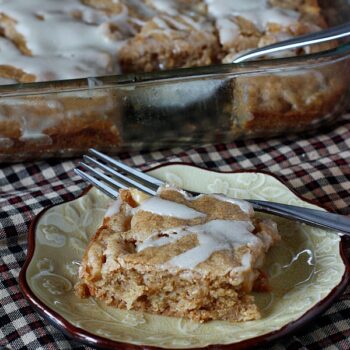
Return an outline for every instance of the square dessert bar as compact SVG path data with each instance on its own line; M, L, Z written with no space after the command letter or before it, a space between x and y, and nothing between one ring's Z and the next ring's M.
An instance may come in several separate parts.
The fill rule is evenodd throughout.
M251 292L255 283L261 276L260 270L268 249L280 239L275 222L256 218L249 202L233 199L220 195L203 195L192 197L183 191L170 187L162 187L155 197L149 197L135 190L121 190L119 198L107 211L103 224L92 239L83 257L76 291L79 296L84 297L92 296L118 308L192 319L201 322L212 320L245 321L259 318L260 314Z

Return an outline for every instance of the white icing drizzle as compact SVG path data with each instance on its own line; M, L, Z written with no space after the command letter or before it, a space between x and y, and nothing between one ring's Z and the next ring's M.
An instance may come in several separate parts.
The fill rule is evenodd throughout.
M168 216L183 219L192 219L196 218L205 217L206 215L185 205L170 201L157 197L153 197L147 200L146 200L139 206L135 210L135 212L141 210L150 212L159 215L164 216Z
M46 55L48 56L35 56L35 57L23 55L13 43L4 38L0 37L0 65L11 65L18 68L31 75L34 75L36 81L41 81L57 79L79 78L80 77L89 75L102 74L104 68L109 62L109 56L104 53L95 53L94 58L98 61L88 60L89 55L81 61L79 61L78 53L76 57L72 57L54 56Z
M192 29L199 31L205 31L210 28L209 22L197 22L193 20L190 16L180 15L172 17L166 14L164 14L158 17L154 17L152 20L159 28L149 31L149 35L151 32L152 34L159 33L167 35L171 35L171 31L175 29L179 31L188 31Z
M108 208L106 212L104 217L107 218L107 217L111 217L116 214L119 213L122 202L120 197L118 197Z
M283 27L287 27L297 22L300 16L298 12L292 10L284 9L280 9L275 7L273 8L267 8L261 13L254 11L249 11L245 16L248 20L255 24L260 31L264 31L268 23L275 23L280 25Z
M267 0L251 0L247 1L237 0L205 0L208 6L208 11L215 17L223 17L231 14L235 12L237 13L242 12L248 11L252 11L264 9L267 7Z
M253 23L259 31L264 32L266 29L268 23L275 23L285 27L287 27L298 21L300 14L296 11L275 7L271 7L266 0L251 0L247 1L237 0L205 0L208 6L208 13L217 21L217 25L219 32L220 40L222 44L228 44L233 42L238 35L236 26L230 26L228 22L234 22L230 17L242 17Z
M189 26L188 24L186 25L183 23L177 20L172 17L168 16L163 16L163 17L170 25L171 26L178 30L188 30Z
M242 270L246 270L250 268L251 266L252 260L252 256L249 252L245 252L247 253L243 254L241 259L242 267L241 265Z
M168 263L173 266L183 269L192 269L196 266L210 257L214 252L224 250L231 250L243 245L254 246L262 246L262 241L252 233L254 227L250 221L217 220L213 220L201 225L181 227L165 230L162 234L160 238L157 232L146 239L144 242L137 244L137 251L139 252L147 248L161 246L173 243L186 236L192 234L196 234L198 241L197 246L171 259ZM250 260L246 257L242 263L243 268L249 268L250 264Z
M220 43L223 45L229 45L233 43L239 36L240 33L239 28L232 20L225 18L219 18L216 22L220 36L219 34Z
M254 212L252 204L244 200L233 198L220 194L212 194L213 197L221 201L229 202L230 203L239 206L240 209L244 212L250 215L252 215Z
M162 187L159 187L158 191L156 192L159 194L165 189L170 189L179 193L183 195L185 199L191 201L199 199L206 196L213 197L221 201L228 202L235 205L239 206L240 209L244 212L250 215L252 215L254 212L252 204L247 201L240 199L232 198L227 196L223 194L202 194L195 196L190 195L189 193L181 189L172 186L168 184L167 184Z
M0 147L5 148L9 148L13 146L14 144L14 143L10 138L2 137L0 134Z
M170 15L175 15L178 13L178 9L179 3L173 0L150 0L150 2L158 11L163 12Z
M248 1L234 0L226 1L228 0L205 0L208 6L208 12L215 18L223 18L231 16L241 16L252 22L262 32L268 23L276 23L284 26L288 26L294 23L299 19L300 15L298 12L281 8L269 6L266 0L252 0Z
M14 79L4 78L0 77L0 85L4 85L15 84L18 82Z
M85 5L78 0L0 0L0 13L3 13L16 21L15 29L24 37L27 46L34 57L25 56L8 40L1 38L0 43L0 65L11 64L29 74L35 75L37 81L59 79L76 78L103 74L117 68L112 59L125 40L114 40L109 30L109 23L120 25L125 30L131 30L127 21L129 17L127 6L122 5L120 13L108 16L104 12ZM78 15L79 19L74 17Z

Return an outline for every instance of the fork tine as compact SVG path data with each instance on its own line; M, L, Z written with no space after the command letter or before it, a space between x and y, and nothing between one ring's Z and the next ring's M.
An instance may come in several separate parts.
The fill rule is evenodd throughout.
M80 166L87 170L100 179L104 181L108 184L116 187L119 188L127 189L129 187L133 185L127 177L124 177L128 180L124 180L120 181L120 179L115 179L110 177L86 164L82 162L79 162ZM145 192L152 195L155 195L156 193L155 191L151 189L136 182L134 182L135 187L140 189Z
M132 179L118 172L112 168L100 162L89 156L84 155L83 157L85 161L92 163L92 164L106 172L108 174L112 175L118 179L118 180L122 180L122 181L130 186L130 185L152 195L156 195L156 191L149 187L144 185L139 182Z
M144 173L127 165L108 156L90 147L89 152L91 153L97 158L106 162L106 163L114 165L117 169L121 169L125 171L128 175L132 175L137 178L135 179L140 179L157 187L164 185L164 182Z
M117 199L119 194L118 191L115 190L110 187L105 185L104 183L97 179L84 172L79 169L74 169L75 173L91 184L96 187L108 196L112 198L113 199Z

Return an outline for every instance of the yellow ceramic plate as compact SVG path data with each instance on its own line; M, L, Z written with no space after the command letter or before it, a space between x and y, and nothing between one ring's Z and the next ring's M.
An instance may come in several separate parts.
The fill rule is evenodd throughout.
M49 208L39 215L33 224L29 241L29 250L26 264L21 272L20 284L25 294L44 316L48 318L70 335L88 343L110 348L137 345L179 349L188 348L199 348L214 345L242 348L274 339L291 331L325 309L345 285L349 274L341 252L341 240L336 233L275 217L282 237L282 242L272 249L268 256L265 266L272 288L272 293L256 293L256 299L262 313L262 320L233 324L222 321L218 321L201 324L178 318L173 318L119 310L109 307L93 299L80 299L74 295L73 287L76 282L80 261L85 248L101 222L105 211L111 200L94 188L78 199ZM313 208L317 207L301 199L272 175L254 172L220 173L180 164L171 164L152 170L150 174L186 189L206 193L221 193L238 198L252 198L279 202Z

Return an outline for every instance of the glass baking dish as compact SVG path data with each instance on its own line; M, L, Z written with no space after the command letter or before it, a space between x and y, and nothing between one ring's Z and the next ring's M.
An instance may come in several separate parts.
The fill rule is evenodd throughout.
M82 155L91 146L110 153L181 146L190 146L209 143L230 142L239 139L258 137L269 137L289 133L305 132L333 121L347 109L350 86L350 44L341 44L335 49L309 55L243 63L180 69L150 73L131 74L38 83L31 83L0 86L0 162L9 162L52 157L66 157ZM341 1L336 1L331 4L324 1L325 11L331 24L339 24L347 20L350 6Z

